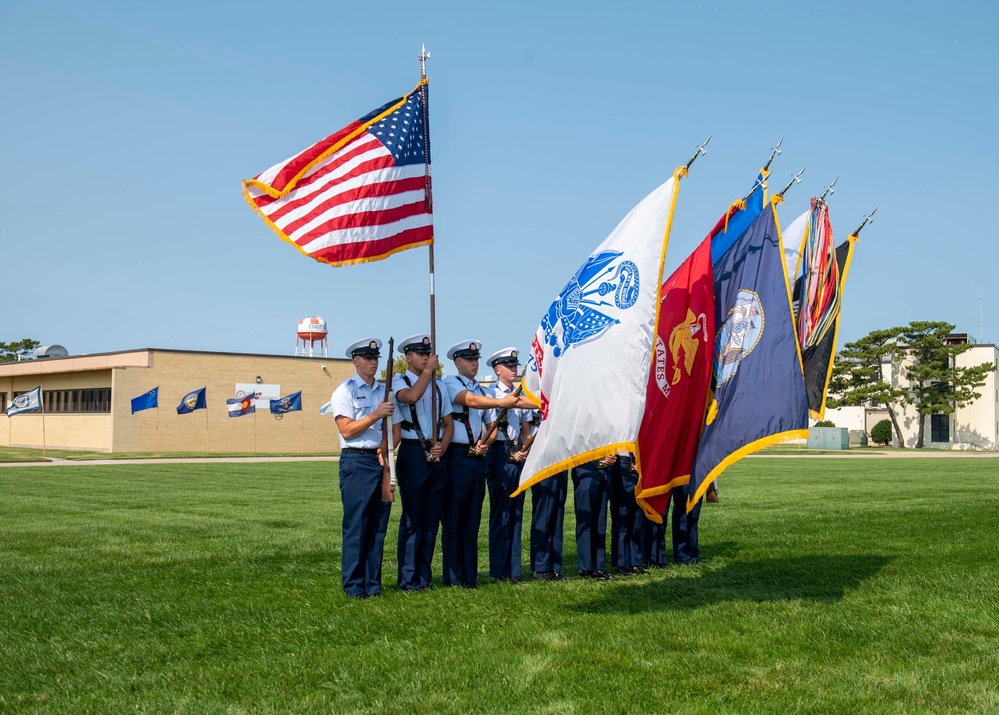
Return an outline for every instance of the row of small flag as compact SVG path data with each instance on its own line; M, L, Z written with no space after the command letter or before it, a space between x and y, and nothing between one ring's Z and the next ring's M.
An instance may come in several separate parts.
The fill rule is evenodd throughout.
M203 387L188 393L184 396L177 407L177 414L187 414L200 409L207 409L207 388ZM300 391L284 397L269 400L269 412L273 414L282 414L302 410L302 395ZM255 405L256 395L250 394L244 396L226 400L228 415L233 418L254 413L256 409ZM131 414L144 410L158 408L158 386L131 400Z
M42 410L41 385L32 390L19 395L12 400L11 404L5 411L7 418L20 413ZM269 400L269 412L273 414L282 414L302 410L302 393L300 391L281 398ZM207 407L206 387L185 394L177 408L177 414L186 414ZM255 404L256 395L245 396L226 400L229 417L237 417L253 413L256 409ZM158 386L131 400L131 414L144 410L158 408ZM329 414L332 404L328 402L320 408L320 414Z

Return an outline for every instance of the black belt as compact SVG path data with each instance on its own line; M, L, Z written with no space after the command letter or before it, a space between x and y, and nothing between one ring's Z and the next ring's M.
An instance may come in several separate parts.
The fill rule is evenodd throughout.
M365 455L378 455L378 448L355 448L349 447L341 450L341 454L344 455L358 454Z

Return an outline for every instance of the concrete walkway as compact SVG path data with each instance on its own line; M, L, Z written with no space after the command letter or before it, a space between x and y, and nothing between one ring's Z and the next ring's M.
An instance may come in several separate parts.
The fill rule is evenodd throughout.
M41 462L0 462L0 468L8 467L67 466L108 465L159 464L239 463L296 462L320 462L339 461L339 456L285 456L281 457L248 457L184 458L114 459L77 460L53 459Z
M144 459L70 460L54 459L43 462L0 462L0 469L7 467L65 466L159 464L241 463L294 462L334 462L339 460L339 456L284 456L278 457L158 458ZM924 450L907 449L907 450L876 452L857 451L816 453L804 450L799 454L753 454L749 458L770 459L822 458L841 459L884 459L903 458L934 459L960 458L999 459L999 452Z

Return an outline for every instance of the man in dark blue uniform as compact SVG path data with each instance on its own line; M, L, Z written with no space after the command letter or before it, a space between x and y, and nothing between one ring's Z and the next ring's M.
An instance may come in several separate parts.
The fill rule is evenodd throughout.
M435 375L439 363L437 355L431 355L430 337L425 334L417 334L402 341L398 351L406 356L408 372L394 377L393 386L397 409L393 417L395 438L398 445L397 476L402 505L398 546L398 587L405 591L422 591L432 586L432 560L440 523L447 477L445 463L441 460L453 435L452 407L447 388ZM437 424L432 419L432 399L436 400ZM437 390L430 389L432 379Z
M610 483L609 467L616 462L616 457L612 456L585 463L572 469L576 523L577 565L580 577L604 581L608 580L612 577L606 570L606 543L607 517Z
M387 442L382 427L383 419L393 414L395 404L384 401L385 391L383 384L375 381L381 341L376 338L366 338L353 343L347 350L347 356L351 357L356 370L355 375L336 388L331 397L331 408L336 422L341 450L339 466L339 482L343 507L342 536L342 586L345 593L354 599L380 595L383 546L391 504L382 502L382 484L385 465L382 455L386 453Z
M459 585L468 588L477 588L478 557L478 537L488 469L486 458L488 446L484 441L487 410L514 406L519 400L511 395L500 398L491 397L476 380L482 343L477 340L465 340L451 347L446 355L453 360L458 374L445 378L444 383L448 389L453 407L454 432L446 456L448 476L444 499L442 532L441 532L444 586Z
M526 454L520 446L529 434L522 418L523 409L533 408L534 404L525 396L518 396L518 407L509 409L500 421L498 413L488 429L498 422L495 440L488 452L489 469L487 483L490 502L489 527L489 550L490 574L495 582L520 583L521 570L523 493L511 498L511 494L518 488L520 474ZM500 399L512 395L519 362L517 349L511 347L496 351L486 362L496 373L497 383L493 390L493 396Z
M647 521L635 498L638 475L634 467L634 459L632 455L618 455L617 462L608 468L610 476L611 538L611 561L616 573L620 575L635 575L645 573L641 565L641 533L643 522Z
M562 471L531 486L532 504L530 539L530 549L531 567L536 579L551 581L563 581L562 561L564 538L564 508L567 495L568 471ZM541 424L541 412L537 408L524 413L530 416L528 420L529 436L525 448L528 452Z

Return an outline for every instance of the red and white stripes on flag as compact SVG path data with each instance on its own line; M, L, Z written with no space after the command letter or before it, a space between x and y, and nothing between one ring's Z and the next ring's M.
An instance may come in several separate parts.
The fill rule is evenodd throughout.
M412 92L379 108L291 158L243 182L245 200L281 238L315 260L337 266L379 260L406 249L433 243L432 205L429 172L429 131L426 108L427 80L423 79Z

